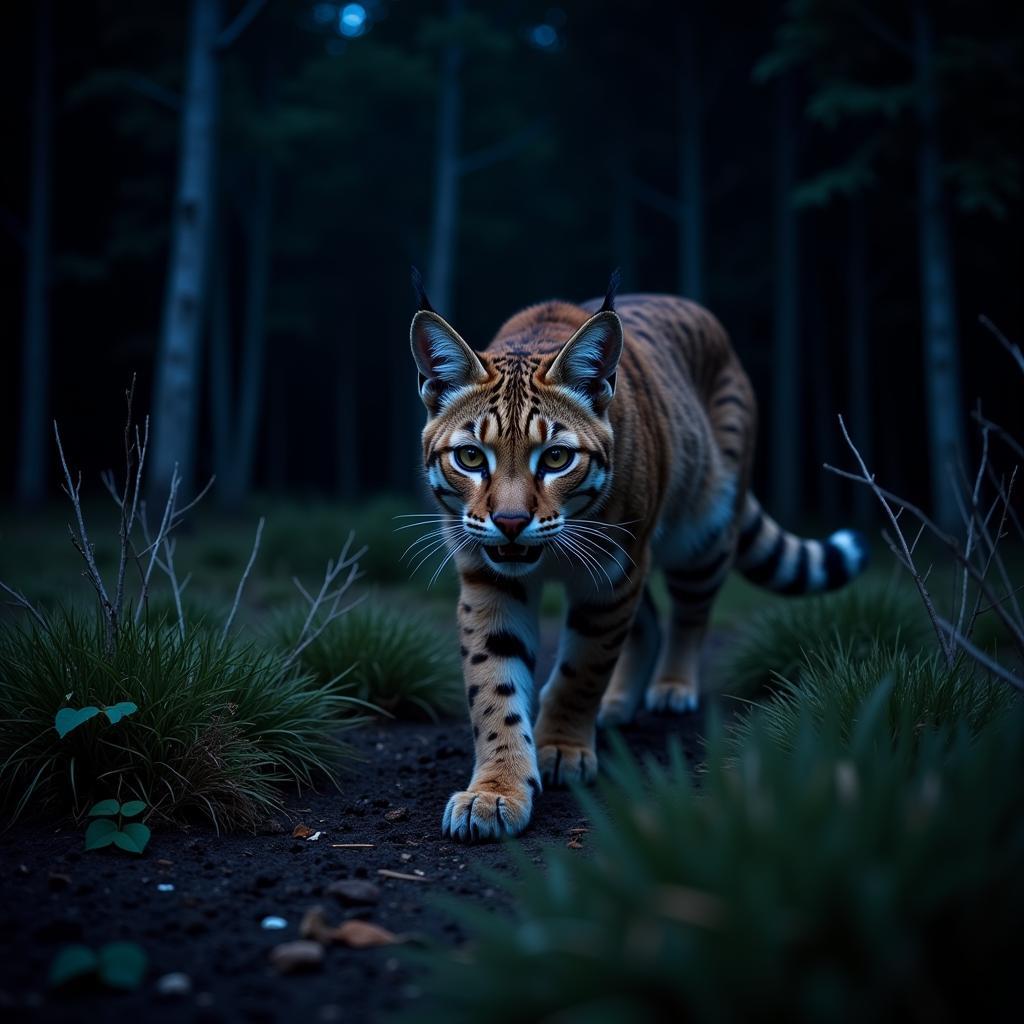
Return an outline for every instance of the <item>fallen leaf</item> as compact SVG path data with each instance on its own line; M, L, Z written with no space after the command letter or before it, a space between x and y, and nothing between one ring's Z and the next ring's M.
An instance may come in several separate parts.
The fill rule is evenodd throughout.
M292 833L292 838L307 838L313 834L313 830L301 823L296 825Z
M352 948L366 948L401 943L403 939L386 929L370 922L353 919L345 922L333 931L333 940L341 943Z
M337 926L330 925L327 921L322 906L315 906L306 911L298 931L303 938L325 945L336 943L353 948L366 948L397 944L405 940L379 925L356 919L348 920Z
M408 816L408 810L404 807L397 807L386 812L384 816L387 821L394 822L404 821Z
M273 966L279 973L295 973L319 969L322 965L324 957L323 947L319 942L304 940L298 940L280 944L272 949L270 953L270 959Z

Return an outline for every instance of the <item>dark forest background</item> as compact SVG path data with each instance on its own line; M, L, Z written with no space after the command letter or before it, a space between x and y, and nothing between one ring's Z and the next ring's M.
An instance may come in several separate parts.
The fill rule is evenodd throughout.
M1022 423L1020 384L979 314L1021 339L1021 129L1023 8L1000 3L826 2L684 4L454 0L336 3L206 0L139 3L37 0L4 11L5 180L0 201L3 296L0 377L0 489L28 507L58 493L50 422L55 415L89 482L117 459L124 384L137 372L141 407L153 410L153 485L179 460L193 483L217 473L216 498L229 507L260 491L359 500L377 491L414 492L419 481L418 432L423 416L408 348L409 264L423 268L434 305L478 348L517 307L552 296L580 300L602 292L611 268L621 266L625 290L678 292L707 304L728 328L760 395L762 426L756 485L780 517L802 521L869 518L869 499L819 468L846 459L835 416L842 412L869 462L892 487L958 522L942 482L951 462L974 437L968 412L980 395L986 414L1012 428Z

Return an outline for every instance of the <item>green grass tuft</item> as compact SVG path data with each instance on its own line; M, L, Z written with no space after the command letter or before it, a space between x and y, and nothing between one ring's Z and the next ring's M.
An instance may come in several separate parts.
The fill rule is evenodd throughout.
M105 655L100 617L68 609L50 616L51 632L20 623L0 622L0 805L8 814L43 811L81 815L98 799L144 800L156 818L180 821L203 816L219 828L252 827L280 806L279 784L311 785L318 777L329 778L346 748L325 728L348 702L337 686L326 686L280 656L230 640L221 648L217 631L202 626L190 628L182 639L176 626L155 623L123 626L114 655ZM107 706L127 699L136 703L139 711L112 726L101 714L60 739L53 718L62 707Z
M853 646L811 651L791 679L778 680L776 689L763 703L756 714L743 717L736 726L735 739L740 746L749 740L753 729L762 729L773 741L788 750L794 749L807 722L820 731L828 720L834 724L844 741L854 733L860 709L882 681L891 683L884 711L891 734L907 727L915 734L922 730L961 724L975 734L1016 700L1011 689L1002 681L990 679L961 659L950 669L937 652L910 651L877 645L865 653Z
M458 950L438 949L415 955L428 965L424 999L410 1016L419 1021L557 1022L796 1020L835 1022L918 1019L939 1014L947 1019L1004 1019L1019 999L1015 953L1024 899L1024 715L1019 705L973 734L963 725L890 738L885 685L857 705L857 729L844 741L831 714L821 730L807 720L791 752L757 726L738 756L714 729L699 788L678 746L670 748L670 765L642 771L620 748L597 795L579 795L591 825L585 853L550 848L541 867L516 851L520 880L511 883L515 916L464 904L457 910L470 940Z
M456 638L446 630L439 630L437 624L402 607L383 604L380 599L370 598L333 622L300 654L301 667L323 683L336 679L340 691L399 717L435 719L456 713L463 707L463 691L459 661L455 653ZM304 621L304 611L295 611L280 618L272 632L277 645L283 650L293 648Z
M842 648L854 659L879 648L891 651L903 649L915 651L935 642L917 595L908 588L863 581L837 593L820 597L789 600L756 613L731 641L721 673L723 691L734 696L753 697L775 687L779 679L798 676L808 657Z

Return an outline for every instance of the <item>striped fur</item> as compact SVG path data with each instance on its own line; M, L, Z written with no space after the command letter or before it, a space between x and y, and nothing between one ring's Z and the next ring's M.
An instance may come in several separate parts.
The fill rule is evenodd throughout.
M687 713L699 704L699 651L715 596L732 567L777 593L807 593L839 587L863 569L867 550L860 536L843 530L822 541L802 540L782 530L748 491L756 428L756 405L750 384L719 322L701 306L668 295L626 295L615 301L613 286L604 300L580 305L550 302L528 308L507 321L485 352L475 352L433 308L423 293L410 335L421 395L428 412L422 447L427 481L443 513L432 543L449 549L462 578L458 618L469 709L475 743L475 767L468 787L450 797L441 823L444 833L465 841L518 833L527 825L541 786L595 778L595 727L628 722L643 703L652 711ZM545 578L563 583L569 606L555 667L541 692L536 723L531 720L540 589ZM669 621L661 626L646 581L654 567L664 571L672 608Z

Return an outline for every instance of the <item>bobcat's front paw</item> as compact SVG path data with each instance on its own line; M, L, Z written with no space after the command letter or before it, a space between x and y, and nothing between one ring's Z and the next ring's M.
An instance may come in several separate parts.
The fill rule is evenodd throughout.
M699 705L699 698L697 688L693 683L680 680L663 679L651 685L646 694L645 702L647 710L658 713L683 714L696 711Z
M538 765L544 785L563 786L576 780L590 785L596 778L598 763L596 754L590 746L572 744L563 741L544 743L538 740Z
M524 830L530 819L535 780L530 779L533 785L511 786L506 791L498 792L473 788L455 793L450 797L443 816L441 829L442 835L464 842L498 839L504 835L515 836Z

